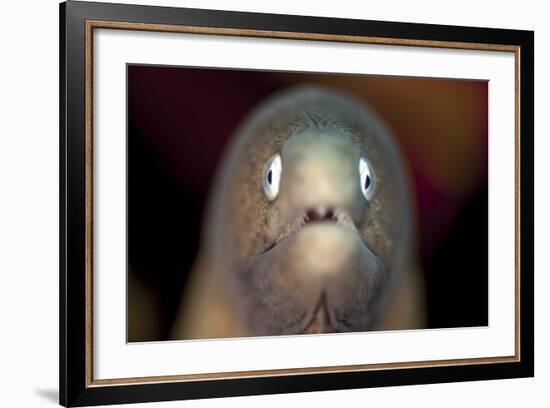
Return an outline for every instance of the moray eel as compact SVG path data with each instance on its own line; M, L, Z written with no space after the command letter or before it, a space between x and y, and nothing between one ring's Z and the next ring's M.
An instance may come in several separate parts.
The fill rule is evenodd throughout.
M412 203L406 168L390 133L375 113L362 103L336 91L315 87L299 87L272 96L251 113L235 134L218 169L206 214L199 256L184 294L172 337L178 339L346 332L424 327L424 304L416 257Z

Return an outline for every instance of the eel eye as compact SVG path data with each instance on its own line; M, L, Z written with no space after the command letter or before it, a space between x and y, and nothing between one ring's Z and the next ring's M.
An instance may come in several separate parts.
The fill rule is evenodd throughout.
M370 168L369 163L362 156L359 161L360 188L363 195L368 202L371 198L373 193L374 186L373 179L373 175Z
M263 184L263 190L266 196L269 201L273 201L277 196L279 192L279 188L281 176L282 166L282 162L280 154L276 153L269 161L264 177Z

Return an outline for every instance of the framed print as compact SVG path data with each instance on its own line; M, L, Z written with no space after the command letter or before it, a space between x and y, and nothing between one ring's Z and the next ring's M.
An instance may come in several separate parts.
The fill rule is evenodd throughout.
M60 374L60 404L78 406L534 376L533 313L533 32L523 31L67 1L60 6Z

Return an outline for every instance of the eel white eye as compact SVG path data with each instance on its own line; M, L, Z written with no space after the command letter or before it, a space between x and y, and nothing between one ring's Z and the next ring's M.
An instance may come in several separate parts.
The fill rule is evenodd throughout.
M267 168L264 176L263 185L263 189L266 196L269 201L273 201L278 195L281 176L282 168L282 163L281 156L277 153L269 160Z
M366 200L370 200L372 196L374 187L373 179L373 175L371 171L370 167L367 161L361 156L359 163L360 187L362 193Z

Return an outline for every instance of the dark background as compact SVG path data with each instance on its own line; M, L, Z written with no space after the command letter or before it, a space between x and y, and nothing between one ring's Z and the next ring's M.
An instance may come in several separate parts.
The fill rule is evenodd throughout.
M254 106L275 91L297 84L319 84L346 91L369 104L385 120L405 154L412 172L419 229L419 246L428 302L428 326L432 328L481 326L488 325L488 288L487 113L488 83L481 81L354 75L295 73L128 65L128 341L162 340L167 337L179 305L181 293L197 252L203 210L221 153L236 126Z

